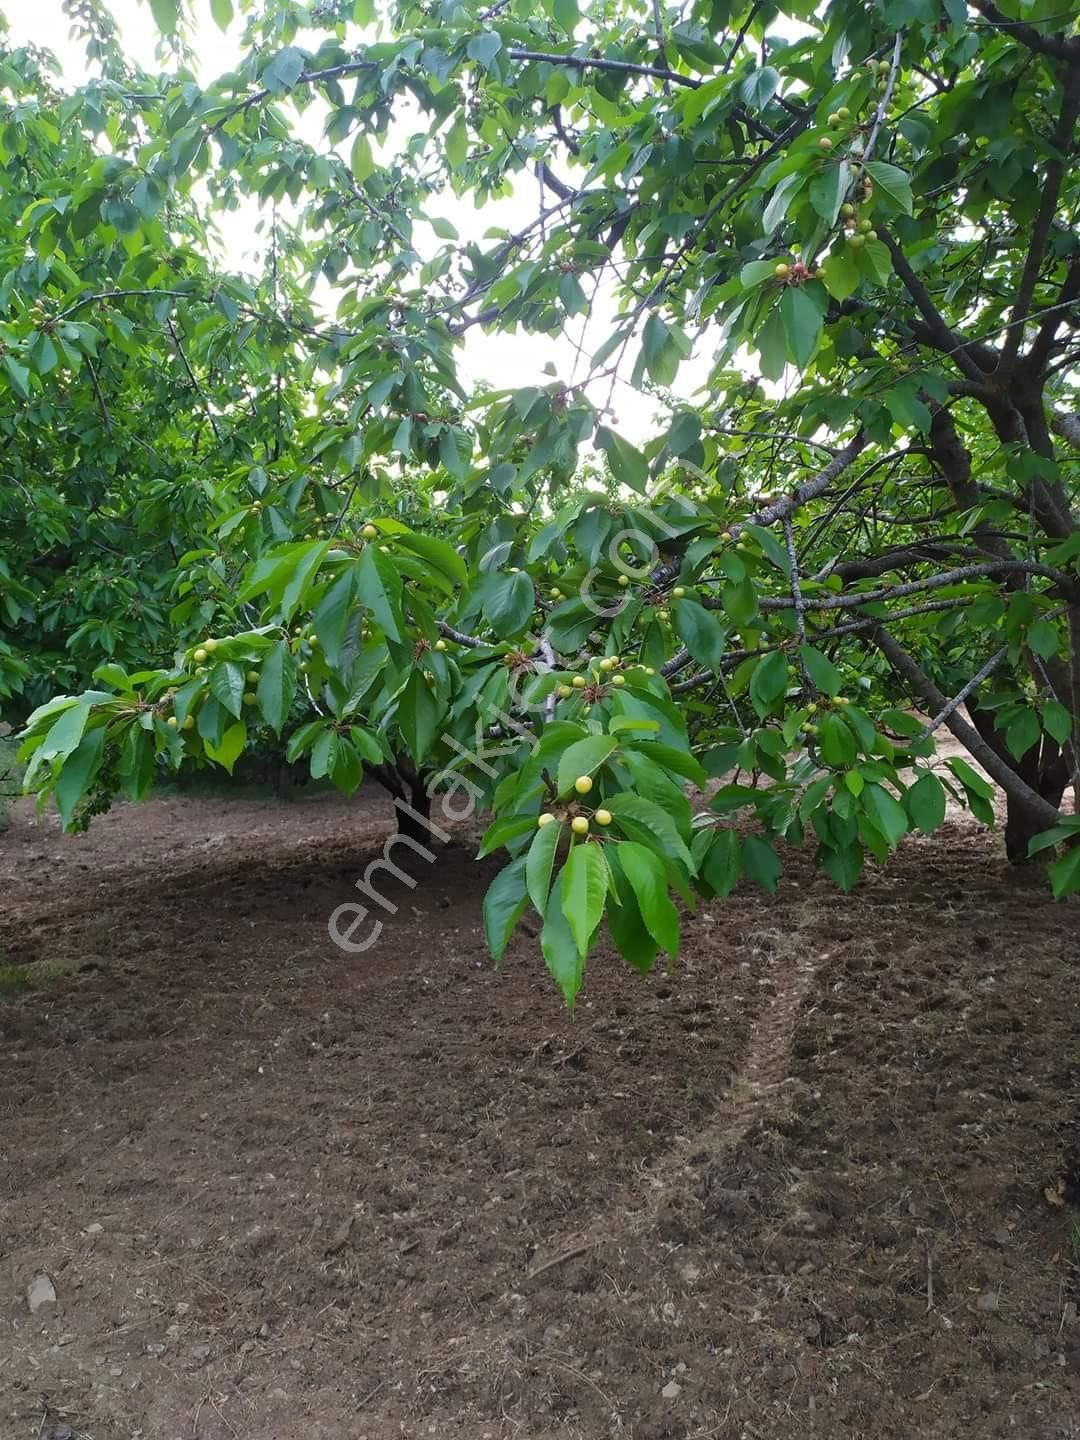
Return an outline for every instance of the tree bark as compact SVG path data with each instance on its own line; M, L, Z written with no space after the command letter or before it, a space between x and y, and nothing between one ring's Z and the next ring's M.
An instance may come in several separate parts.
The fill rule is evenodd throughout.
M967 707L970 718L984 741L1004 763L1010 766L1033 793L1056 808L1060 806L1069 776L1069 768L1059 746L1046 734L1018 761L1007 752L995 727L992 712L980 710L974 698ZM1045 811L1037 810L1022 793L1006 793L1006 820L1005 839L1007 856L1012 863L1025 863L1028 859L1028 848L1030 840L1047 828Z

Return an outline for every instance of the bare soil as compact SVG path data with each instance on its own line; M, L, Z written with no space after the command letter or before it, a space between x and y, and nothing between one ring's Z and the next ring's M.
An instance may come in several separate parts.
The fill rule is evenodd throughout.
M747 887L690 920L679 966L643 981L606 952L594 960L577 1012L566 1014L524 928L497 974L484 949L479 903L495 865L473 861L475 835L459 832L432 864L404 855L418 887L392 892L401 907L367 955L349 958L331 944L325 924L389 833L390 810L378 792L354 800L160 797L140 808L121 806L75 839L21 805L0 844L0 963L71 973L0 1007L0 1438L12 1440L380 1440L431 1436L479 1440L792 1440L796 1437L1017 1437L1056 1440L1080 1436L1079 1232L1054 1183L1073 1176L1080 1125L1079 904L1051 905L1038 872L1009 870L997 839L957 816L844 898L794 854L775 898Z

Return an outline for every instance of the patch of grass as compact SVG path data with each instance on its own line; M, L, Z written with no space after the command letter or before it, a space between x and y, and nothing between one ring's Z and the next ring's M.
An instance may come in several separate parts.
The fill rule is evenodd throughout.
M24 967L8 965L0 965L0 1001L7 998L11 998L33 988L33 984Z

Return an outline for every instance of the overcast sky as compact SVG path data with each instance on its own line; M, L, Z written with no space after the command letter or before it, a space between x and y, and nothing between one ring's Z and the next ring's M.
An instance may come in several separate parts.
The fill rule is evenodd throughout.
M554 364L560 380L570 381L575 367L575 350L569 338L537 335L485 334L478 328L468 332L459 363L465 382L483 378L498 388L552 383L544 364ZM12 43L33 42L51 49L60 59L66 79L74 85L90 76L81 42L69 39L70 23L59 0L6 0ZM478 211L470 201L447 194L429 210L451 220L463 240L480 239L492 225L517 230L535 216L540 187L523 176L513 197ZM189 12L196 19L194 44L199 78L205 83L232 67L241 54L239 21L224 36L210 18L209 0L189 0ZM149 72L157 69L157 33L148 4L135 0L112 0L111 10L120 27L126 52ZM653 404L620 383L613 394L614 422L621 432L640 443L654 432ZM253 212L227 215L220 216L226 262L242 270L252 257ZM587 357L597 350L612 328L613 305L609 291L598 296L585 338L584 352ZM679 390L687 395L703 381L708 369L706 348L701 345L679 374ZM314 106L296 121L306 140L323 144ZM596 404L607 399L608 383L602 382L591 396ZM581 341L582 319L571 321L571 336ZM626 367L628 374L635 351L631 346Z

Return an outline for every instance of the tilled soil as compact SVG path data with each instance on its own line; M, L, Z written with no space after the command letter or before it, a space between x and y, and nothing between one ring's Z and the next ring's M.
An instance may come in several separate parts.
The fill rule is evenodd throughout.
M997 839L959 816L843 897L794 854L775 898L746 887L689 920L679 966L641 981L608 952L595 957L576 1013L566 1014L524 926L497 974L484 951L479 902L496 865L474 862L475 837L461 832L431 863L397 852L418 885L392 891L400 907L367 955L346 957L329 940L325 922L384 843L391 813L377 792L354 801L158 798L139 808L120 806L77 839L22 806L0 844L0 963L76 971L0 1007L0 1437L14 1440L384 1440L428 1436L483 1440L786 1440L790 1437L1080 1437L1080 1229L1052 1184L1069 1179L1080 1128L1079 903L1052 906L1038 872L1009 870Z

